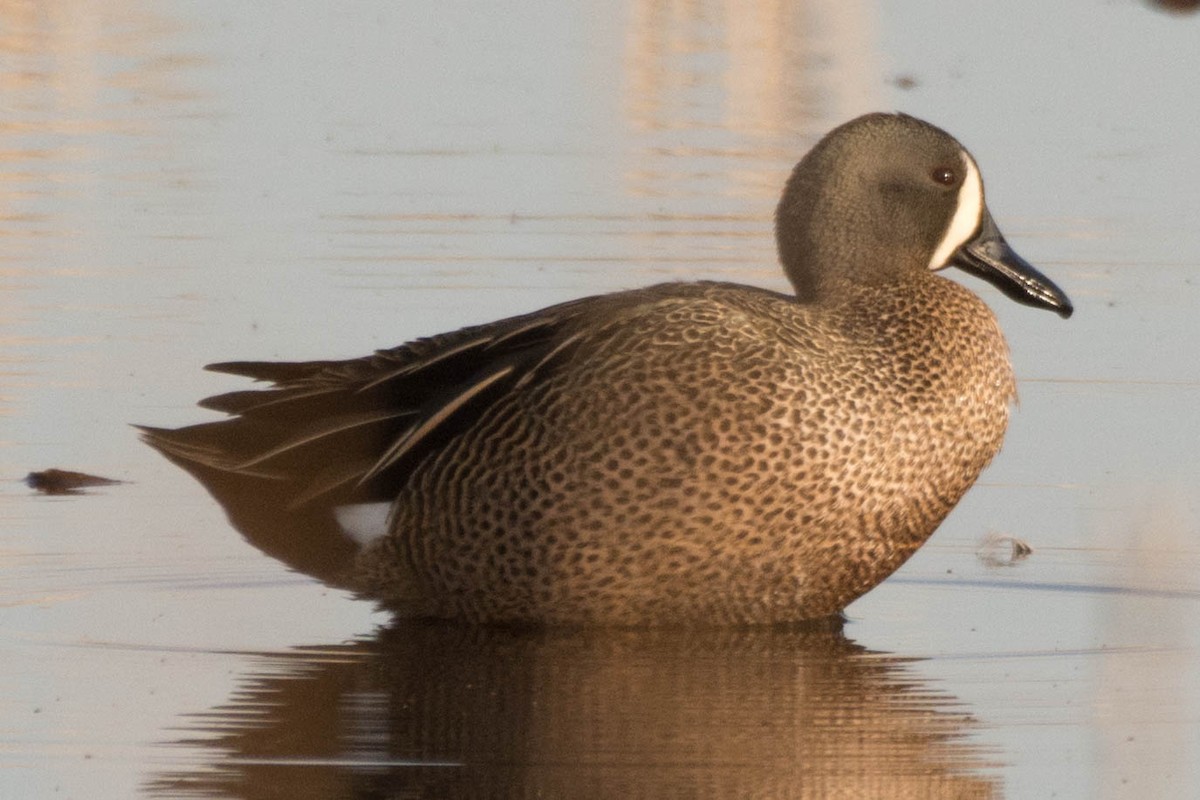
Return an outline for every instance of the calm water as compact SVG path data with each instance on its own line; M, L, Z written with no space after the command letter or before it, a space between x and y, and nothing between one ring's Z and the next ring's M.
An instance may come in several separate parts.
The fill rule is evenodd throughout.
M0 479L0 797L826 797L1193 797L1200 794L1200 357L1200 139L1200 18L1133 1L975 4L589 2L522 4L356 2L348 6L135 0L125 3L0 3ZM988 182L989 204L1011 243L1070 292L1078 311L1070 322L1010 303L978 281L970 285L995 306L1012 346L1022 397L1003 454L925 548L890 581L851 607L845 633L518 633L392 624L369 606L289 571L242 542L203 488L138 442L127 422L178 425L208 418L194 400L241 384L199 369L217 359L342 357L591 293L700 276L785 288L774 262L770 215L787 170L823 131L857 113L899 108L946 127L973 150ZM129 482L75 496L36 496L19 479L46 466L87 471ZM1035 549L1024 562L997 565L979 545L990 534L1020 537Z

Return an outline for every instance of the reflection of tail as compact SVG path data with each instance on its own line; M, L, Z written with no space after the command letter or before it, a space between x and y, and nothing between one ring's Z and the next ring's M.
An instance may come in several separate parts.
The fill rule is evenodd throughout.
M291 502L296 492L295 484L286 480L239 471L231 467L237 463L232 451L239 443L237 420L190 427L176 431L141 427L144 440L198 480L224 508L231 523L254 546L292 568L335 586L351 589L348 573L359 547L341 532L331 506L325 503L311 503L302 507L293 507Z

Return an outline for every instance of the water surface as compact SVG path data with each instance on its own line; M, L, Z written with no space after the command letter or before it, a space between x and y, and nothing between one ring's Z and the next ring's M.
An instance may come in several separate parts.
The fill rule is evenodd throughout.
M503 6L367 2L335 7L138 0L122 4L0 5L0 474L0 797L265 796L829 796L1194 797L1200 790L1197 525L1200 260L1198 19L1143 2L963 4L582 2ZM209 418L194 399L241 385L198 368L212 360L339 358L588 294L677 279L720 278L785 290L774 260L770 213L790 166L824 131L860 112L898 108L948 128L975 153L986 179L990 207L1011 243L1070 292L1078 311L1070 321L1013 304L979 281L969 284L994 307L1011 342L1022 397L1004 451L938 533L895 577L851 607L845 633L525 634L394 625L368 605L290 571L244 544L200 486L139 443L127 423L183 424ZM128 481L73 496L36 496L19 479L50 466ZM987 535L1018 536L1035 551L1014 565L979 555Z

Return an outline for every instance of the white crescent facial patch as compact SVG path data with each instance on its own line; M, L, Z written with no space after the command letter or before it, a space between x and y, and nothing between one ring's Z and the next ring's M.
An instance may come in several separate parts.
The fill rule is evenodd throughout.
M945 267L949 259L958 248L972 237L979 228L984 207L983 187L977 166L969 155L963 154L966 174L958 194L956 210L939 245L935 250L929 264L929 270L938 270Z

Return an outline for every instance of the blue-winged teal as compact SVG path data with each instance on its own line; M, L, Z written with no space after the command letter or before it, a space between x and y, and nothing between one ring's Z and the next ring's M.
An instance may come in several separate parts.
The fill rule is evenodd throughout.
M270 552L304 549L312 570L402 613L494 622L587 624L772 623L830 616L886 578L925 541L999 451L1015 389L1006 343L991 312L976 295L936 271L954 265L988 280L1016 301L1071 315L1067 295L1008 248L986 208L979 171L971 155L948 134L913 117L872 113L832 130L794 169L775 214L779 255L795 296L724 282L673 283L568 302L534 313L420 340L361 359L337 362L216 364L211 369L271 381L273 388L210 397L202 405L232 414L232 419L175 430L145 429L148 441L191 471L269 485L280 512L321 505L340 525L326 541L261 543ZM322 551L337 565L321 570Z

